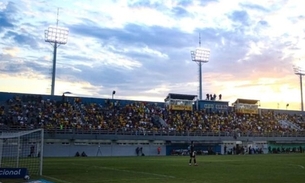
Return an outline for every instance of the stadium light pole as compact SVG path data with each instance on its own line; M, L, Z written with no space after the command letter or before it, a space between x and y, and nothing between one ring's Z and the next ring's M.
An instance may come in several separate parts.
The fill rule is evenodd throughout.
M114 99L114 96L116 93L115 89L112 93L112 99Z
M73 94L71 92L67 91L65 92L63 92L62 97L62 102L66 102L66 96L64 95L69 94Z
M201 46L200 34L199 36L199 46L195 51L191 51L191 57L194 62L198 63L199 67L199 100L202 100L202 63L207 63L209 61L210 55L210 50L205 48L201 48L200 46Z
M56 64L57 48L61 45L63 45L67 43L69 31L68 28L60 27L58 25L58 10L57 12L57 21L56 26L49 26L47 30L45 30L45 42L49 42L52 46L53 44L53 60L52 77L51 94L53 97L54 93L55 87Z
M298 74L300 78L300 84L301 100L301 111L304 111L303 100L303 89L302 78L305 74L305 68L303 68L299 66L295 66L294 68L294 72L297 76Z

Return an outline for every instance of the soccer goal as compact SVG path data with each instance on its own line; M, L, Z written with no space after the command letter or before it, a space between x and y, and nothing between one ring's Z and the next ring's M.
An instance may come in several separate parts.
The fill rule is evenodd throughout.
M4 131L0 132L0 168L27 168L29 175L42 175L43 157L43 147L44 129L34 129L36 130L22 131Z

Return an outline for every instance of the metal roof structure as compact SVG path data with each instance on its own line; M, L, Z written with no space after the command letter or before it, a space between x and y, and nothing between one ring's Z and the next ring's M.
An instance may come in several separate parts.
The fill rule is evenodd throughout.
M165 100L171 99L175 99L188 100L193 100L198 96L196 95L181 94L169 93L167 97L166 96Z

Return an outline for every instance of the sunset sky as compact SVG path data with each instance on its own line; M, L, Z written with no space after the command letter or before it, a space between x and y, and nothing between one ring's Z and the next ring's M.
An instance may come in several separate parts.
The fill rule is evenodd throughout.
M304 2L299 0L155 0L34 0L1 0L0 8L0 91L45 94L50 94L51 90L52 56L53 47L44 40L44 31L51 25L56 25L57 8L59 8L59 26L69 28L68 44L58 47L55 94L60 96L64 92L69 91L78 96L84 96L110 98L112 91L116 91L115 98L140 100L163 101L168 93L198 94L198 65L191 60L190 52L198 47L199 33L201 37L201 46L211 50L210 61L202 66L203 80L203 97L208 93L222 94L224 100L232 103L238 98L260 100L263 108L275 108L285 109L288 102L288 109L300 110L300 78L294 74L293 65L305 66L305 19Z

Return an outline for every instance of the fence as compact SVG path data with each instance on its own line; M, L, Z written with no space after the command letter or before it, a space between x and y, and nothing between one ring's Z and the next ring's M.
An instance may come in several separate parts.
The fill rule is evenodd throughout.
M178 132L180 131L163 130L151 131L149 130L145 131L141 130L141 131L134 130L130 131L120 130L112 130L92 129L88 129L66 128L54 128L52 129L46 129L44 130L45 134L71 134L79 135L77 134L98 135L128 135L135 136L139 135L152 136L197 136L206 137L210 136L214 137L219 136L223 137L227 136L240 137L305 137L305 131L291 132L279 132L259 133L249 131L247 132L236 131L214 132L210 132L196 131L192 132L188 131ZM14 127L16 128L9 128L9 130L13 131L24 130L33 130L28 128ZM0 131L4 130L4 129L0 127ZM6 132L8 129L6 128L5 128Z

